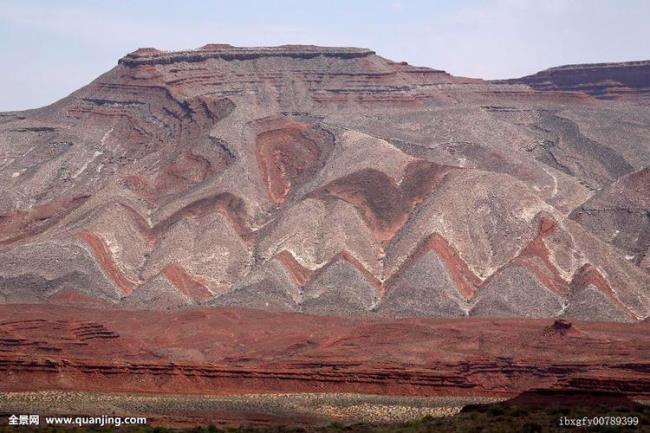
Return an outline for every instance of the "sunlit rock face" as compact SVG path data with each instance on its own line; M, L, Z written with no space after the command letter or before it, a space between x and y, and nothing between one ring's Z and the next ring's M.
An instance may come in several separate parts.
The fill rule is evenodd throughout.
M40 109L0 115L0 302L65 304L120 308L175 309L198 305L239 306L320 314L392 317L450 316L562 317L594 320L639 321L650 314L650 105L648 101L648 62L560 67L521 79L492 82L451 76L443 71L389 61L366 49L299 46L244 48L211 43L199 49L180 52L140 49L122 58L113 69L61 101Z

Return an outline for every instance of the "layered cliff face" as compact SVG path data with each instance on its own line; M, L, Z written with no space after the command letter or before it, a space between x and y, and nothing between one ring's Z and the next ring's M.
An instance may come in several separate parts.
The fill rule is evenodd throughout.
M315 392L435 396L511 396L532 388L580 390L587 393L610 392L646 399L650 396L649 322L627 324L538 320L468 318L464 320L442 319L389 319L331 318L280 312L216 308L179 311L102 311L78 308L29 305L19 309L0 304L3 320L0 324L0 393L11 391L65 390L113 393L173 394L249 394ZM58 395L49 393L34 400L46 405ZM185 410L183 417L196 418L200 403L192 410ZM3 408L7 408L6 396L1 393ZM81 410L72 404L66 410ZM90 405L99 403L89 398Z
M634 100L643 100L647 102L650 98L650 61L636 61L634 62L593 64L581 65L569 65L552 68L518 79L505 81L511 83L521 83L529 85L535 89L546 91L550 90L554 91L583 92L604 99L615 99L622 98Z
M648 171L650 164L650 106L638 100L606 101L591 97L592 91L566 92L564 87L487 82L454 77L442 71L391 62L365 49L298 46L243 48L212 44L193 51L175 52L141 49L124 57L115 68L63 100L42 109L0 115L0 268L0 302L65 304L170 310L192 305L239 306L330 315L562 317L636 322L650 315ZM585 84L601 80L583 67ZM622 64L622 75L636 67Z

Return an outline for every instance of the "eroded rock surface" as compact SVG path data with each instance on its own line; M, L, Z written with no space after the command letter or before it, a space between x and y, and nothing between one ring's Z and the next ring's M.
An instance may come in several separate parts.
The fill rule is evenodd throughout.
M242 306L328 315L399 317L454 316L560 317L614 321L638 321L650 316L649 217L650 112L647 62L562 67L518 80L491 82L451 76L443 71L394 62L365 49L304 46L244 48L211 43L199 49L175 53L143 48L122 58L116 67L61 101L42 109L0 114L0 303L49 303L121 308L172 309L201 305Z
M67 390L159 394L244 394L326 392L434 396L511 396L530 389L574 390L594 393L611 392L647 399L650 394L649 322L629 324L538 319L496 319L492 318L440 319L375 319L352 317L338 318L235 308L200 308L176 311L145 311L99 310L70 307L0 305L0 372L3 376L0 391Z

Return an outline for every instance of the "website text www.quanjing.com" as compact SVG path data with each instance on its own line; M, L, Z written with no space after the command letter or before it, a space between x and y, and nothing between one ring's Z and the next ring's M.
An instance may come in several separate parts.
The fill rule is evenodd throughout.
M147 417L130 417L108 416L103 415L101 416L79 416L75 417L55 416L44 417L45 425L59 425L64 426L69 425L80 426L97 426L101 427L106 426L112 426L119 427L123 425L147 425Z

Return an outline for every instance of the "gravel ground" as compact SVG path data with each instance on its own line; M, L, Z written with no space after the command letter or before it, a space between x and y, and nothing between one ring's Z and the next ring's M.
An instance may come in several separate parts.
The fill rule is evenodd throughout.
M399 422L422 418L427 415L434 417L450 416L456 414L467 404L492 402L500 400L492 398L387 396L373 395L327 393L273 394L255 394L231 396L145 395L137 394L69 392L49 391L47 392L0 393L0 413L15 413L63 415L95 415L146 416L150 418L217 419L225 414L231 419L238 419L242 421L273 418L321 421L366 422Z

